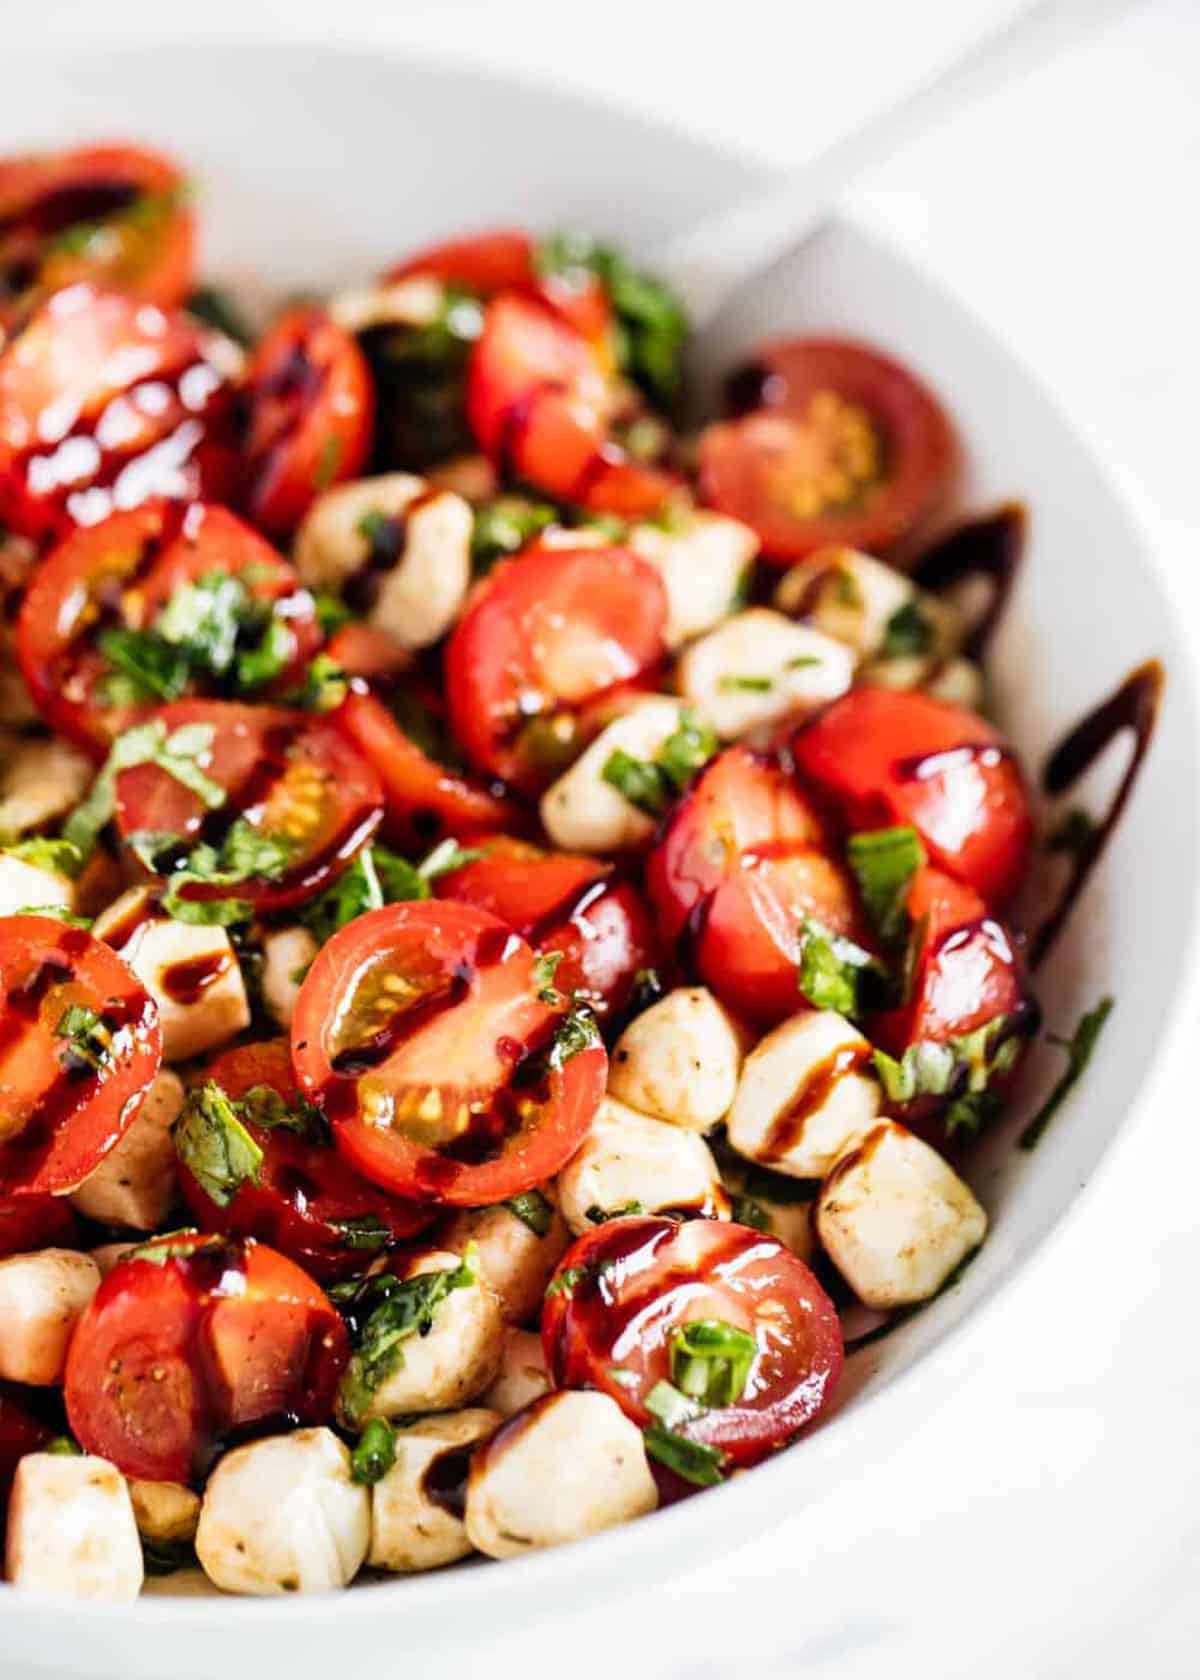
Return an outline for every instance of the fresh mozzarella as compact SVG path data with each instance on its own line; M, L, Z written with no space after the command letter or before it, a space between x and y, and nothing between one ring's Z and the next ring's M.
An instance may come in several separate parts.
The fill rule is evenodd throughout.
M547 1221L544 1233L536 1230L507 1203L456 1214L438 1234L440 1249L461 1256L474 1244L478 1270L496 1294L504 1320L512 1324L524 1323L539 1310L548 1282L569 1241L568 1228L550 1192L531 1192L529 1199L530 1218Z
M823 548L787 571L776 588L775 603L782 612L806 622L849 647L860 660L871 658L881 651L890 624L898 613L915 604L918 591L907 576L869 555L846 547Z
M304 927L292 926L270 931L264 935L261 986L263 1002L278 1026L285 1031L289 1029L300 985L319 948L311 935Z
M682 655L677 670L677 685L684 699L724 740L733 740L784 717L795 715L837 698L851 687L854 660L849 651L832 637L767 608L755 607L736 614L691 645Z
M178 1076L164 1069L152 1084L139 1111L121 1139L70 1198L78 1212L100 1222L144 1232L154 1230L164 1222L172 1204L176 1188L175 1157L170 1130L183 1105L184 1091Z
M331 1590L348 1586L365 1559L370 1539L370 1497L367 1489L353 1482L348 1448L328 1428L309 1428L251 1443L228 1452L215 1467L205 1490L195 1538L197 1557L208 1578L223 1591L246 1595L268 1595Z
M0 834L10 837L20 836L42 828L61 819L81 800L94 774L94 768L82 754L65 742L57 739L28 738L19 740L10 752L6 752L0 776Z
M502 1559L580 1539L649 1512L657 1506L657 1487L648 1465L641 1433L609 1396L593 1392L562 1391L547 1395L513 1416L473 1455L467 1490L465 1522L468 1537L480 1552Z
M694 1131L707 1132L724 1117L733 1102L742 1061L742 1031L730 1015L705 987L686 987L673 990L632 1021L616 1043L610 1059L608 1093L637 1111Z
M808 1011L793 1016L771 1031L747 1056L727 1123L728 1142L743 1156L796 1178L820 1178L873 1126L879 1114L881 1095L877 1081L861 1070L870 1065L870 1045L858 1030L835 1011Z
M540 1333L511 1327L506 1331L499 1373L481 1398L484 1405L505 1416L518 1411L551 1390Z
M746 571L760 548L756 534L740 521L700 509L685 511L669 529L655 524L636 525L629 534L629 545L658 570L666 592L668 611L666 634L668 647L675 648L713 628L735 610Z
M35 1453L24 1456L17 1465L9 1503L6 1548L6 1579L21 1589L60 1597L127 1602L136 1599L143 1583L143 1555L128 1488L118 1471L103 1459L81 1455Z
M628 801L603 775L612 754L620 750L641 761L652 761L681 724L685 710L677 700L658 695L638 703L606 726L575 762L543 795L540 805L542 823L553 844L564 849L602 852L626 849L643 843L653 833L654 819Z
M7 852L0 851L0 916L12 916L23 910L54 907L70 910L74 895L73 882L66 876L54 870L37 866Z
M575 1236L594 1228L594 1214L611 1215L628 1209L648 1213L682 1209L709 1217L727 1217L728 1207L715 1161L707 1145L697 1133L638 1112L609 1097L604 1100L580 1149L559 1175L557 1183L563 1215Z
M934 1295L962 1260L982 1242L987 1228L987 1215L967 1186L936 1151L897 1122L881 1122L854 1149L839 1161L822 1185L818 1203L817 1224L820 1239L835 1266L862 1302L874 1308L891 1308L923 1301Z
M986 709L987 693L984 672L978 664L964 657L954 657L943 662L923 684L927 692L937 698L973 711L982 711Z
M128 1485L138 1531L146 1539L166 1544L192 1542L195 1536L201 1505L200 1496L191 1488L178 1483L131 1479Z
M473 1549L462 1520L428 1495L426 1478L444 1455L451 1454L456 1465L466 1448L491 1435L502 1421L500 1414L480 1407L427 1418L395 1431L395 1464L372 1489L372 1532L367 1562L374 1567L396 1572L411 1572L440 1567L466 1557Z
M0 1261L0 1379L39 1386L53 1385L62 1381L68 1345L76 1323L100 1284L100 1270L91 1256L68 1249L49 1248L32 1253L18 1254Z

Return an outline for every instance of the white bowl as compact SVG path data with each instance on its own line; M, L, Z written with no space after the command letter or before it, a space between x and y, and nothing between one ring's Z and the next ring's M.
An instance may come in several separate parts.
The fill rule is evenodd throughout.
M337 1598L245 1600L156 1595L127 1608L38 1603L3 1590L5 1671L205 1677L265 1661L301 1680L385 1649L446 1653L455 1640L529 1625L548 1602L573 1605L693 1563L790 1513L851 1454L861 1459L886 1430L895 1379L921 1361L920 1382L938 1380L928 1354L1022 1267L1073 1203L1134 1106L1190 988L1197 905L1197 736L1191 677L1159 579L1120 500L1072 428L1003 346L908 262L855 226L838 222L757 289L731 328L730 352L790 327L842 330L885 344L922 371L947 400L967 445L969 506L1020 495L1032 510L1031 551L991 662L1004 716L1027 763L1037 767L1061 732L1148 655L1163 657L1169 676L1166 704L1135 800L1039 982L1051 1026L1065 1030L1105 992L1119 999L1090 1070L1033 1156L1013 1151L1011 1126L980 1158L977 1178L994 1219L991 1239L960 1285L853 1362L834 1417L792 1450L729 1485L587 1544L522 1560L373 1585ZM195 46L7 55L0 150L88 137L139 137L171 147L195 170L201 184L209 270L300 288L360 277L436 233L499 222L584 226L645 249L762 181L761 170L700 140L621 111L499 77L373 53L323 48ZM1038 1050L1031 1086L1039 1096L1060 1069L1056 1051Z

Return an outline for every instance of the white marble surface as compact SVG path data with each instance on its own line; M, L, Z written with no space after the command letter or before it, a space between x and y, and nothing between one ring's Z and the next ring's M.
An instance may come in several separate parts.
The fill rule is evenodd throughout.
M1156 1087L1154 1124L1113 1155L1062 1232L1025 1277L940 1360L935 1391L916 1384L895 1412L893 1448L755 1544L708 1565L608 1612L574 1618L558 1603L520 1643L482 1643L477 1657L451 1664L456 1678L627 1671L682 1680L744 1672L766 1680L803 1673L855 1680L917 1676L1195 1675L1200 1667L1200 1292L1196 1288L1200 1154L1193 1065L1184 1048ZM1103 36L890 161L854 193L855 207L915 249L1040 370L1124 481L1191 622L1200 622L1196 444L1200 376L1198 191L1200 172L1200 7L1195 0L1153 0ZM795 160L1014 7L1009 0L765 0L620 0L587 8L540 0L419 0L393 7L339 0L335 20L318 0L208 0L202 10L149 0L40 0L35 10L5 17L7 36L214 32L382 38L529 70L705 126L765 158Z

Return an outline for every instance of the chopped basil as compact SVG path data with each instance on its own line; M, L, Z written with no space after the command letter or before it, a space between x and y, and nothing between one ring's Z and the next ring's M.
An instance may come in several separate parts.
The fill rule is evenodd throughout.
M573 1266L560 1270L552 1279L545 1292L545 1299L549 1300L559 1295L571 1296L578 1285L588 1274L587 1268L580 1266Z
M142 1534L141 1541L145 1573L150 1576L164 1576L198 1565L193 1543L187 1541L172 1541L152 1538Z
M731 1219L735 1222L765 1232L770 1231L771 1223L769 1212L758 1202L745 1194L735 1194L730 1197Z
M907 939L910 922L907 906L908 894L915 874L925 861L925 853L916 831L910 827L898 827L853 834L847 844L848 861L856 878L867 917L882 942L890 948L899 948Z
M1088 1065L1100 1033L1116 1001L1110 996L1106 996L1090 1011L1083 1015L1070 1039L1048 1034L1049 1041L1064 1049L1068 1059L1066 1069L1042 1106L1023 1130L1018 1141L1021 1149L1030 1150L1036 1146L1050 1121Z
M221 1208L228 1207L246 1182L258 1184L264 1153L239 1118L234 1105L216 1082L209 1080L189 1093L183 1109L171 1130L176 1154L211 1201Z
M755 1337L723 1320L694 1320L671 1331L669 1339L671 1381L682 1394L706 1407L727 1406L737 1401L742 1395L758 1350Z
M872 955L852 941L827 929L815 920L805 921L797 983L803 996L815 1009L835 1011L845 1016L853 1017L884 1002L888 982L886 972Z
M330 1218L325 1222L337 1232L345 1247L353 1251L374 1251L386 1247L389 1239L389 1229L377 1214L365 1214L340 1218Z
M895 610L887 621L880 653L886 658L927 655L931 650L936 640L935 628L915 596Z
M351 1479L356 1483L369 1486L379 1482L393 1467L395 1460L395 1430L388 1420L376 1417L368 1422L351 1454Z
M603 1041L593 1014L585 1005L577 1004L558 1021L546 1060L547 1067L552 1071L561 1070L567 1061L584 1051L602 1045Z
M243 346L249 345L255 335L227 290L209 284L196 287L184 305L190 314Z
M417 865L377 843L363 849L333 884L300 911L300 920L321 946L338 930L364 913L393 903L430 898L432 881L477 860L483 853L464 849L450 837L440 843Z
M1012 1015L1001 1013L970 1033L955 1036L944 1042L922 1040L908 1046L900 1060L878 1049L873 1052L874 1066L890 1102L903 1103L927 1096L977 1096L986 1092L992 1077L1011 1071L1021 1047ZM955 1123L961 1126L987 1117L981 1105L975 1105L976 1112L961 1110Z
M130 728L116 738L89 791L64 824L63 836L85 859L91 853L102 830L112 818L115 808L116 779L121 771L146 763L155 764L195 794L208 810L218 809L226 802L226 791L203 772L198 761L210 752L214 734L213 725L196 723L180 726L168 735L166 724L157 718Z
M405 1340L430 1332L438 1309L453 1292L477 1281L469 1252L456 1267L426 1273L404 1280L383 1273L367 1281L372 1286L367 1296L371 1309L356 1338L354 1351L342 1378L339 1393L341 1414L350 1427L357 1427L365 1417L377 1389L403 1364Z
M631 1200L620 1207L610 1210L602 1208L599 1204L592 1204L586 1211L585 1217L592 1225L599 1225L613 1219L644 1214L646 1210L643 1204L637 1200Z
M628 803L651 817L659 817L667 806L670 797L659 769L655 763L640 760L621 748L614 748L602 768L603 779L617 790Z
M290 1131L310 1142L325 1145L332 1144L332 1135L328 1119L322 1109L300 1098L290 1103L271 1086L262 1085L250 1088L232 1104L239 1117L249 1124L265 1129L282 1129Z
M321 713L334 711L342 704L350 690L351 680L344 668L327 653L321 653L311 660L306 668L303 685L295 697L296 703L304 709Z
M72 1004L64 1010L55 1029L55 1036L65 1041L59 1057L67 1071L82 1072L100 1072L112 1051L112 1034L99 1011L87 1006Z
M676 792L681 793L686 789L694 776L718 751L719 743L712 729L692 714L685 712L679 726L665 742L656 757L656 762Z
M645 1402L647 1408L657 1420L672 1429L683 1423L694 1420L702 1414L705 1408L697 1399L687 1396L668 1382L660 1380L650 1389Z
M84 862L80 849L69 840L49 838L38 836L3 847L6 853L32 866L73 879L81 872Z
M41 916L56 920L68 925L87 929L93 925L93 918L76 915L60 904L34 905L21 906L11 914Z
M224 1240L215 1234L201 1237L196 1227L182 1227L167 1233L162 1233L142 1244L128 1250L122 1258L122 1263L133 1261L142 1261L164 1267L170 1260L189 1258L199 1247L210 1246Z
M950 1103L943 1117L943 1128L948 1139L954 1139L960 1132L969 1138L977 1136L998 1117L1002 1104L999 1094L993 1090L987 1089L977 1092L965 1092Z
M774 679L768 675L728 674L721 677L718 684L719 689L727 692L734 691L764 693L770 692L774 686Z
M107 705L127 705L150 699L172 701L184 693L192 672L184 650L169 646L153 633L117 627L101 631L96 646L112 669L101 679L98 689L100 699Z
M603 779L616 788L629 803L652 817L660 816L674 797L686 789L694 775L718 750L718 741L713 731L690 714L685 714L678 727L665 741L652 761L638 759L621 748L614 749L602 769Z
M553 1005L559 1001L560 995L554 987L554 977L564 955L562 951L550 951L537 956L534 966L534 986L540 1001Z
M542 1193L535 1189L512 1196L502 1204L538 1237L544 1237L550 1229L554 1218L554 1207Z
M649 1455L694 1485L711 1486L720 1482L727 1462L726 1456L721 1450L678 1433L677 1425L690 1421L701 1414L702 1408L665 1382L658 1382L646 1397L646 1405L657 1420L643 1431L644 1442Z
M665 988L658 970L652 967L644 967L635 972L629 1006L630 1013L634 1014L642 1012L663 996Z
M230 827L219 848L205 843L198 844L169 876L161 900L162 908L174 919L192 925L228 926L248 920L253 913L253 904L234 893L216 898L188 897L183 889L192 884L220 885L234 888L254 878L277 879L285 872L292 858L291 846L279 836L262 832L239 816Z
M65 1434L61 1434L52 1438L41 1450L55 1456L82 1456L82 1449L72 1436Z
M807 654L809 655L798 655L791 658L786 662L784 669L788 671L810 668L821 665L823 661L819 655Z
M353 614L338 596L322 591L318 591L313 594L314 609L319 627L326 638L331 637L334 633L352 620Z
M1096 822L1087 811L1080 807L1072 807L1064 816L1060 822L1047 837L1045 844L1049 851L1067 853L1076 858L1087 855L1094 844L1098 830Z
M515 496L502 496L475 509L471 546L472 565L476 573L485 573L500 559L520 551L541 532L556 521L556 511L551 505Z

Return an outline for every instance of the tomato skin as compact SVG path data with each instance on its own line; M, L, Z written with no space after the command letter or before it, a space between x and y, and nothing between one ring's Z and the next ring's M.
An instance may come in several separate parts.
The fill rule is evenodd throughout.
M780 765L742 746L733 746L716 755L669 814L646 864L646 890L665 938L679 945L681 966L694 969L729 1008L758 1024L773 1025L805 1006L796 983L802 925L808 916L832 931L865 943L853 888L845 870L830 851L817 814Z
M561 1259L543 1309L542 1336L547 1366L557 1387L591 1387L607 1394L642 1429L655 1421L644 1401L657 1382L671 1380L670 1331L694 1320L716 1319L753 1334L760 1347L742 1401L709 1411L678 1427L680 1433L724 1451L736 1467L750 1466L789 1441L830 1403L842 1370L842 1333L835 1308L809 1269L779 1241L749 1228L725 1222L638 1216L612 1219L579 1238ZM568 1287L555 1290L555 1282L582 1272Z
M387 270L382 278L385 283L393 283L416 276L425 276L487 296L502 291L531 289L536 279L532 241L522 230L501 228L447 240L421 250Z
M64 1247L78 1247L78 1220L68 1200L62 1196L40 1195L0 1196L0 1259L19 1253L30 1253L49 1246Z
M68 1352L63 1394L72 1431L85 1450L109 1459L125 1476L190 1483L202 1476L230 1433L272 1423L315 1424L327 1421L349 1348L345 1324L320 1288L292 1261L253 1240L180 1235L156 1238L119 1262L104 1280L79 1321Z
M164 311L128 296L80 282L50 296L0 351L0 523L38 543L66 535L75 524L94 525L109 514L160 497L178 501L231 499L237 473L233 377L241 358L235 345L178 311Z
M0 925L0 1113L4 1139L0 1144L0 1196L60 1194L76 1188L118 1142L135 1117L161 1062L162 1044L157 1009L121 957L85 930L45 917L27 914L5 918ZM97 1012L112 1036L109 1052L98 1071L77 1066L57 1032L67 1008L77 1005Z
M436 895L472 904L500 918L541 952L557 952L562 956L554 975L555 988L568 996L582 995L601 1020L620 1014L630 1002L637 972L654 963L655 941L648 913L634 885L614 878L611 866L585 855L549 852L504 835L479 842L486 855L437 881Z
M433 1222L434 1210L412 1202L398 1202L353 1173L330 1145L312 1141L281 1127L262 1128L247 1120L245 1126L264 1153L259 1183L244 1182L226 1208L213 1202L181 1160L178 1167L179 1186L201 1229L266 1241L320 1280L344 1278L362 1271L384 1250L412 1238ZM240 1046L221 1055L205 1070L204 1078L214 1080L231 1100L238 1101L253 1087L269 1087L290 1103L299 1104L300 1097L286 1040ZM371 1248L351 1247L337 1222L373 1217L381 1228L381 1242Z
M863 344L833 339L787 339L765 344L730 386L751 387L745 413L707 427L700 440L698 475L699 498L719 511L748 523L762 540L765 559L788 564L832 543L882 553L893 549L922 526L948 493L957 462L957 445L948 420L933 394L902 365ZM827 499L831 474L838 474L843 501ZM813 401L834 408L834 419L817 419ZM858 427L859 437L838 439L835 426ZM873 445L861 435L869 427Z
M247 370L244 397L249 409L243 502L253 523L273 535L286 535L294 529L319 492L360 472L369 453L373 420L373 395L368 363L356 342L319 309L297 308L283 315L257 345Z
M470 761L481 769L525 790L535 791L550 778L532 759L522 733L533 716L544 717L564 709L576 712L643 675L664 657L667 604L661 578L650 564L626 549L614 547L555 548L534 544L494 568L472 594L447 643L444 661L450 719L454 733Z
M337 1147L360 1174L396 1194L454 1206L484 1206L537 1186L558 1171L580 1144L603 1095L608 1061L601 1045L590 1045L539 1076L535 1084L517 1086L517 1070L547 1047L566 1006L542 999L531 948L496 918L467 905L445 900L400 903L367 913L340 930L320 951L300 989L292 1023L292 1056L296 1075L305 1093L331 1116ZM401 1008L387 1010L388 979L400 981ZM365 1021L363 999L375 997ZM364 1028L381 1021L366 1038Z
M15 1384L3 1383L0 1387L0 1519L4 1515L18 1464L26 1454L43 1450L52 1437L53 1431L28 1407L27 1392Z
M1021 768L998 732L974 713L922 693L862 685L831 704L792 736L791 750L801 782L826 804L834 818L846 829L866 829L897 824L916 828L932 863L976 890L991 905L1007 901L1030 866L1034 826Z

